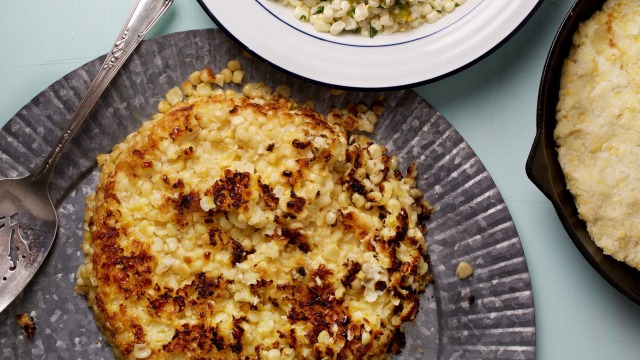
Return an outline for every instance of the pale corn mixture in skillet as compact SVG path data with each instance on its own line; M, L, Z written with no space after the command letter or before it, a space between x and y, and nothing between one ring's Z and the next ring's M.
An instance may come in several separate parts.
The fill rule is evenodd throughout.
M373 37L379 34L390 35L397 32L405 32L423 25L434 23L453 11L459 6L464 4L467 0L324 0L271 0L291 8L294 18L300 21L310 23L316 31L336 35L346 32L357 33L367 37Z
M558 146L559 161L564 173L568 187L574 197L579 215L586 223L589 234L603 252L640 270L640 195L638 187L640 180L640 108L637 103L640 93L640 0L608 0L594 16L580 25L573 38L573 47L563 66L557 112L557 124L554 135Z
M181 89L172 89L158 108L162 111L97 161L101 172L95 194L89 196L85 219L84 263L78 271L78 291L85 295L97 321L118 358L143 359L385 359L403 347L402 324L415 318L421 296L430 280L423 221L431 212L416 184L416 168L412 165L404 176L398 168L397 159L363 135L350 134L356 130L372 131L383 104L354 105L322 115L290 99L288 87L278 87L275 93L262 84L246 84L242 94L218 89L216 83L242 80L242 70L235 61L217 75L209 69L194 73Z

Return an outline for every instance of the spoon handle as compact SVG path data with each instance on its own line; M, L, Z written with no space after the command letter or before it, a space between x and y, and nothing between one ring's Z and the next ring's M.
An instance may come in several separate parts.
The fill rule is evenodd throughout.
M122 29L95 78L75 111L69 124L61 136L56 146L52 149L38 169L30 176L32 180L47 181L50 174L62 152L78 129L117 72L151 28L172 4L174 0L137 0Z

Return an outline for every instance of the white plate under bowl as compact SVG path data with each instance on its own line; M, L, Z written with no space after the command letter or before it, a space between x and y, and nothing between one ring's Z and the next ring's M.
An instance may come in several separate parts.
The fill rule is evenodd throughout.
M291 9L271 0L198 0L217 25L249 51L283 71L314 82L340 88L371 89L385 89L409 87L433 81L465 68L498 47L519 29L540 5L541 0L469 0L434 24L425 24L408 32L385 35L380 34L372 38L346 32L337 36L315 31L309 23L299 21L293 17Z

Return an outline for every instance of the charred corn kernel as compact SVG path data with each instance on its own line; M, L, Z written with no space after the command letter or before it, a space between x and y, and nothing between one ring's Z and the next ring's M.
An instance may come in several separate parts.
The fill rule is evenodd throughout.
M213 82L215 78L215 74L213 70L209 67L205 67L200 73L200 78L201 82L209 83ZM193 84L196 85L198 84Z
M423 194L419 189L415 188L413 189L411 189L409 193L410 196L415 199L419 199L422 198Z
M373 191L375 192L371 192L366 195L366 199L371 202L379 202L382 198L382 194L378 191Z
M381 102L376 102L371 105L371 109L375 115L379 116L382 115L383 112L385 108L383 103Z
M182 85L182 91L185 96L189 96L194 94L194 87L189 81L185 81Z

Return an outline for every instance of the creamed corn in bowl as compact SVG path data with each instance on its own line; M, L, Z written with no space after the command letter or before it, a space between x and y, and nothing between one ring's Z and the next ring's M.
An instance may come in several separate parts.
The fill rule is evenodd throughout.
M98 157L100 172L96 193L88 197L85 219L84 263L78 271L78 291L85 295L97 321L118 358L137 359L386 359L402 345L401 324L414 318L419 304L419 297L430 280L423 221L430 211L415 183L415 166L402 175L393 156L365 136L349 134L358 128L371 130L383 105L352 106L322 115L287 98L260 85L245 86L245 94L215 89L199 80L212 72L208 69L184 84L182 92L173 90L169 104L162 102L162 111L106 154Z

